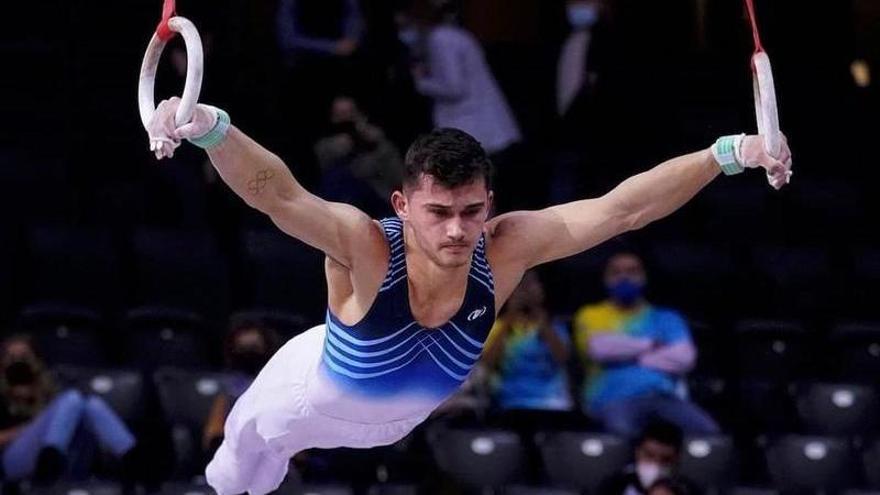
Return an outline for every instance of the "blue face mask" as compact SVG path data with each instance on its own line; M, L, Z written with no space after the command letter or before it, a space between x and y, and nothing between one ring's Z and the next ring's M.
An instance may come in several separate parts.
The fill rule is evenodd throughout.
M613 284L612 284L607 287L610 297L617 303L623 306L631 306L641 298L644 292L644 284L635 282L629 279L623 279Z
M408 28L401 29L398 33L398 40L405 45L410 48L417 44L419 40L420 34L417 28L413 27L406 27Z
M599 10L596 5L588 4L570 4L567 8L567 15L570 25L575 29L588 29L595 25L599 19Z

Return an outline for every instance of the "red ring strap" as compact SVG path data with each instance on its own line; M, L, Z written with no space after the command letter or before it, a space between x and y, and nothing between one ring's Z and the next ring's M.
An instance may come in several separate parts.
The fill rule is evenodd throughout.
M752 31L755 47L755 52L756 54L764 51L758 27L756 15L754 5L754 0L744 0L748 12L749 18L751 25Z
M175 15L176 11L175 0L164 0L164 3L162 13L162 18L156 29L156 33L159 39L166 42L175 36L176 33L169 28L168 21Z

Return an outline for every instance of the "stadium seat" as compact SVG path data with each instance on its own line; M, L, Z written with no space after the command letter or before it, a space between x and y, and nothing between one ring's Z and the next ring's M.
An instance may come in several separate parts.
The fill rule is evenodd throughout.
M815 383L800 388L797 399L797 409L808 433L826 435L866 435L876 431L880 420L880 403L877 392L869 387L856 385L821 383Z
M212 236L208 232L164 230L141 228L134 233L133 244L135 259L134 306L167 306L198 312L212 318L225 316L229 303L229 276L227 264Z
M792 382L807 374L813 355L810 334L800 325L792 322L772 320L744 320L735 326L735 351L739 376L737 428L747 435L768 432L782 432L791 433L798 430L790 419L798 417L794 408Z
M126 314L123 326L128 363L149 371L160 366L172 366L196 369L207 368L210 363L211 349L219 348L219 336L212 334L206 329L204 320L197 314L170 308L150 307L131 310Z
M302 314L310 321L317 323L323 321L326 307L326 282L323 269L324 265L324 257L322 253L288 236L276 231L255 231L247 231L243 236L244 268L246 286L250 295L249 304L255 307L275 309Z
M510 431L467 429L435 428L428 431L427 438L436 463L440 470L446 473L464 486L474 488L499 487L519 481L526 458L525 449L518 435Z
M779 438L768 447L766 457L769 472L776 486L783 492L792 491L817 490L833 491L854 486L856 472L853 468L855 459L849 442L843 438L799 436L792 435Z
M797 418L794 400L794 387L788 383L769 382L758 379L754 380L746 379L739 381L738 386L736 404L736 427L739 433L750 435L758 435L766 433L793 433L799 430L798 426L793 420Z
M100 335L102 323L101 317L96 311L77 306L50 303L30 305L21 311L18 320L18 327L33 337L41 354L47 362L53 365L60 364L87 366L103 366L107 364L106 352Z
M741 376L749 378L757 378L770 382L784 382L801 377L811 357L809 335L802 326L792 322L769 320L747 320L736 324L736 331L738 369Z
M865 449L862 456L863 458L864 471L866 475L866 480L872 489L880 490L880 439L877 439Z
M880 324L858 323L850 323L834 326L829 339L830 353L829 357L830 367L835 377L851 382L875 384L880 383Z
M139 373L127 370L86 368L63 366L53 368L59 383L63 386L79 389L83 394L99 396L129 425L136 424L145 418L145 389L142 377Z
M175 457L174 470L174 478L181 479L198 474L201 468L200 462L203 458L201 435L215 398L222 390L223 384L221 374L190 371L166 367L158 369L153 375L153 381L158 394L159 404L165 419L172 429L171 434Z
M39 227L30 229L27 238L28 259L25 270L23 302L27 304L40 301L75 304L105 310L117 308L121 302L120 268L116 248L110 233L104 230L81 229L56 227Z
M551 483L556 486L586 491L592 493L606 477L615 473L626 465L631 460L631 445L624 439L606 434L582 432L541 432L536 437L536 442L540 451L546 473Z
M689 398L710 414L715 420L724 425L732 423L736 418L736 407L735 384L722 377L697 374L687 376Z
M681 474L698 485L703 490L727 488L736 479L737 461L737 452L732 438L724 436L692 436L685 439L680 466Z

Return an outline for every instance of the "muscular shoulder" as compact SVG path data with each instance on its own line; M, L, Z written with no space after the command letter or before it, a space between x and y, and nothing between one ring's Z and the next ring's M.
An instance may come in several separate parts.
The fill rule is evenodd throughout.
M388 243L385 237L384 231L381 223L365 215L357 221L356 235L351 240L352 244L352 252L356 254L355 258L356 262L350 267L353 271L361 269L365 267L370 268L375 264L387 259L389 251Z
M380 222L373 220L363 229L357 261L349 267L329 257L325 264L328 286L328 305L335 315L345 322L355 322L360 320L371 305L386 274L390 252L389 245L385 237L383 228Z
M507 213L492 219L486 223L485 233L487 240L487 248L490 256L498 259L515 258L519 257L519 251L517 247L521 245L521 241L526 232L537 226L534 218L537 212L521 211Z
M519 255L515 248L515 239L516 223L521 221L516 212L503 215L487 222L484 232L486 243L486 256L494 275L496 296L496 307L500 309L503 304L519 283L528 266L526 259Z

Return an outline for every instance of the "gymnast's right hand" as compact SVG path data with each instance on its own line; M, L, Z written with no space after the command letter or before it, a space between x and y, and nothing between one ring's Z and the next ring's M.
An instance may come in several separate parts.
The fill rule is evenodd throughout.
M218 117L217 110L212 106L200 104L196 106L191 121L178 127L175 122L175 115L181 101L177 96L161 102L155 111L148 127L148 132L150 144L150 150L154 152L157 159L170 158L183 139L192 139L204 136L216 125Z

